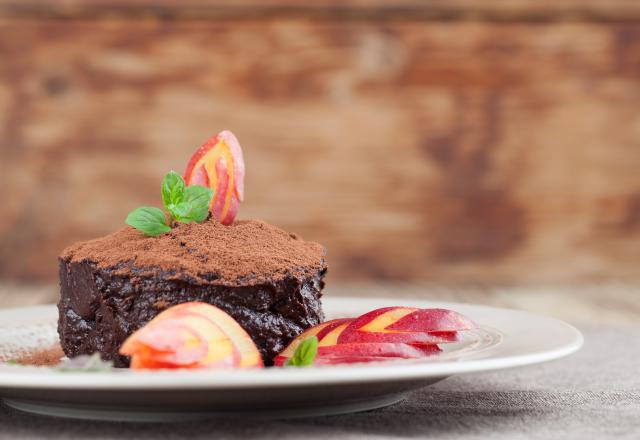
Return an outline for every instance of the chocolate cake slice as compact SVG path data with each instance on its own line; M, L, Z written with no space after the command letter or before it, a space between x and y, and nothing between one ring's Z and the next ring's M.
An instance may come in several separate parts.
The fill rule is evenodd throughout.
M325 250L321 245L306 241L264 222L252 220L240 221L226 227L213 219L199 224L179 224L168 233L155 237L147 237L139 231L128 227L105 237L73 245L64 250L59 259L61 291L58 330L62 347L68 357L98 352L106 359L113 359L116 366L128 366L128 359L118 354L119 347L129 335L169 306L190 301L202 301L219 307L234 317L253 339L260 351L266 365L271 365L274 357L300 332L324 321L320 300L326 271Z

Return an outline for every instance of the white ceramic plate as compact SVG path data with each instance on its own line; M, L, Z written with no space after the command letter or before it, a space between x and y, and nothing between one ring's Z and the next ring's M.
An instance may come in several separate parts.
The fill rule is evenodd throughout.
M143 372L124 370L95 373L63 373L44 367L0 366L0 395L7 405L26 411L67 417L121 420L155 420L160 421L228 415L283 417L336 414L378 408L401 400L407 392L436 382L454 374L479 372L533 364L563 357L579 349L584 341L580 332L564 322L520 311L474 305L401 299L341 298L325 298L323 303L328 319L355 316L379 307L396 305L449 308L471 317L480 325L480 329L466 333L460 342L442 345L444 352L424 360L408 360L366 364L304 368L273 368L249 371L176 371ZM7 359L57 345L57 309L52 305L0 311L0 357Z

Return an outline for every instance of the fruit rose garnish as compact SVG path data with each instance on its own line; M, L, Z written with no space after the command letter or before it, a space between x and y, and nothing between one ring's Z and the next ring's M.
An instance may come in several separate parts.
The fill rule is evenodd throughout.
M317 355L310 363L307 358L305 365L324 365L345 363L368 362L395 359L411 359L422 358L441 351L438 345L458 341L458 332L471 329L477 326L472 320L452 310L440 309L422 309L406 307L388 307L377 309L352 319L339 319L326 322L305 331L290 343L288 347L275 358L275 366L292 365L290 360L294 358L303 342L314 336L318 341Z
M200 185L214 190L215 194L211 202L209 209L213 216L223 224L228 225L232 224L237 214L240 202L244 199L244 182L245 168L242 150L236 137L229 131L225 130L207 140L194 154L191 158L184 174L184 179L187 185Z
M262 368L263 364L260 353L251 338L245 331L232 317L222 310L209 304L197 302L189 302L172 307L162 312L143 327L127 338L120 349L120 354L131 356L131 369L179 369L230 368Z

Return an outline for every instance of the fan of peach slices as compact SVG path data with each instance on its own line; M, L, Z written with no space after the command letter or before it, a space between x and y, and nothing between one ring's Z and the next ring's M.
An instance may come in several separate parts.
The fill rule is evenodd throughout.
M422 309L407 307L385 307L368 312L358 317L331 320L308 329L295 338L274 360L275 366L302 365L291 361L304 352L309 361L303 365L331 365L353 363L375 362L388 360L425 358L441 351L440 345L457 341L461 332L478 327L472 320L454 311L445 309ZM233 368L237 369L260 368L264 367L259 350L244 329L229 314L214 306L197 301L178 305L165 310L143 327L131 335L122 345L120 353L131 357L131 369L176 369ZM314 343L311 352L307 349L311 340Z

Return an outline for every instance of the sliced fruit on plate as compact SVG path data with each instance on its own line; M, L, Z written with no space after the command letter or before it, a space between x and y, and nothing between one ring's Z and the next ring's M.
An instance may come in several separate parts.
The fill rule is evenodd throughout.
M187 185L198 185L213 189L214 194L210 207L211 214L226 226L233 223L239 209L239 205L244 199L244 185L245 165L242 150L236 137L229 131L225 130L207 140L194 154L191 158L184 173L184 180Z
M449 309L433 308L428 309L417 309L413 312L406 315L390 325L385 329L390 330L410 331L421 332L425 331L432 333L453 332L467 330L477 327L476 323L462 314Z
M258 368L264 366L258 350L250 337L238 323L224 311L206 303L191 302L181 304L170 308L161 313L143 327L127 338L120 349L120 354L131 356L131 369L178 368Z
M354 319L339 319L326 322L307 330L293 340L285 350L276 357L275 365L286 365L303 341L315 336L318 341L317 355L313 363L319 365L387 360L391 358L407 359L425 357L442 350L436 345L458 341L458 332L477 327L472 320L454 311L443 309L420 309L408 307L387 307L371 311Z
M338 343L375 342L393 342L411 344L433 344L454 342L458 339L456 332L476 327L473 321L454 311L442 309L421 309L405 307L387 307L371 311L353 320L341 333L338 338Z
M336 345L341 334L349 325L354 319L341 319L339 320L334 320L334 324L324 329L318 334L320 347Z
M334 357L346 358L369 357L392 357L408 359L411 358L419 358L424 356L424 351L421 350L408 344L396 343L348 343L346 344L339 344L330 346L318 347L317 359L323 357L329 358ZM435 344L431 347L437 347Z
M334 365L344 363L357 363L386 361L394 359L419 359L442 351L437 345L413 346L408 344L396 343L356 343L354 344L341 344L318 348L318 354L314 361L314 365Z
M275 365L280 366L285 364L287 360L291 358L302 342L314 336L318 337L319 346L322 346L322 341L330 334L333 329L351 321L351 319L337 319L335 320L330 320L310 328L306 330L295 338L274 360Z

